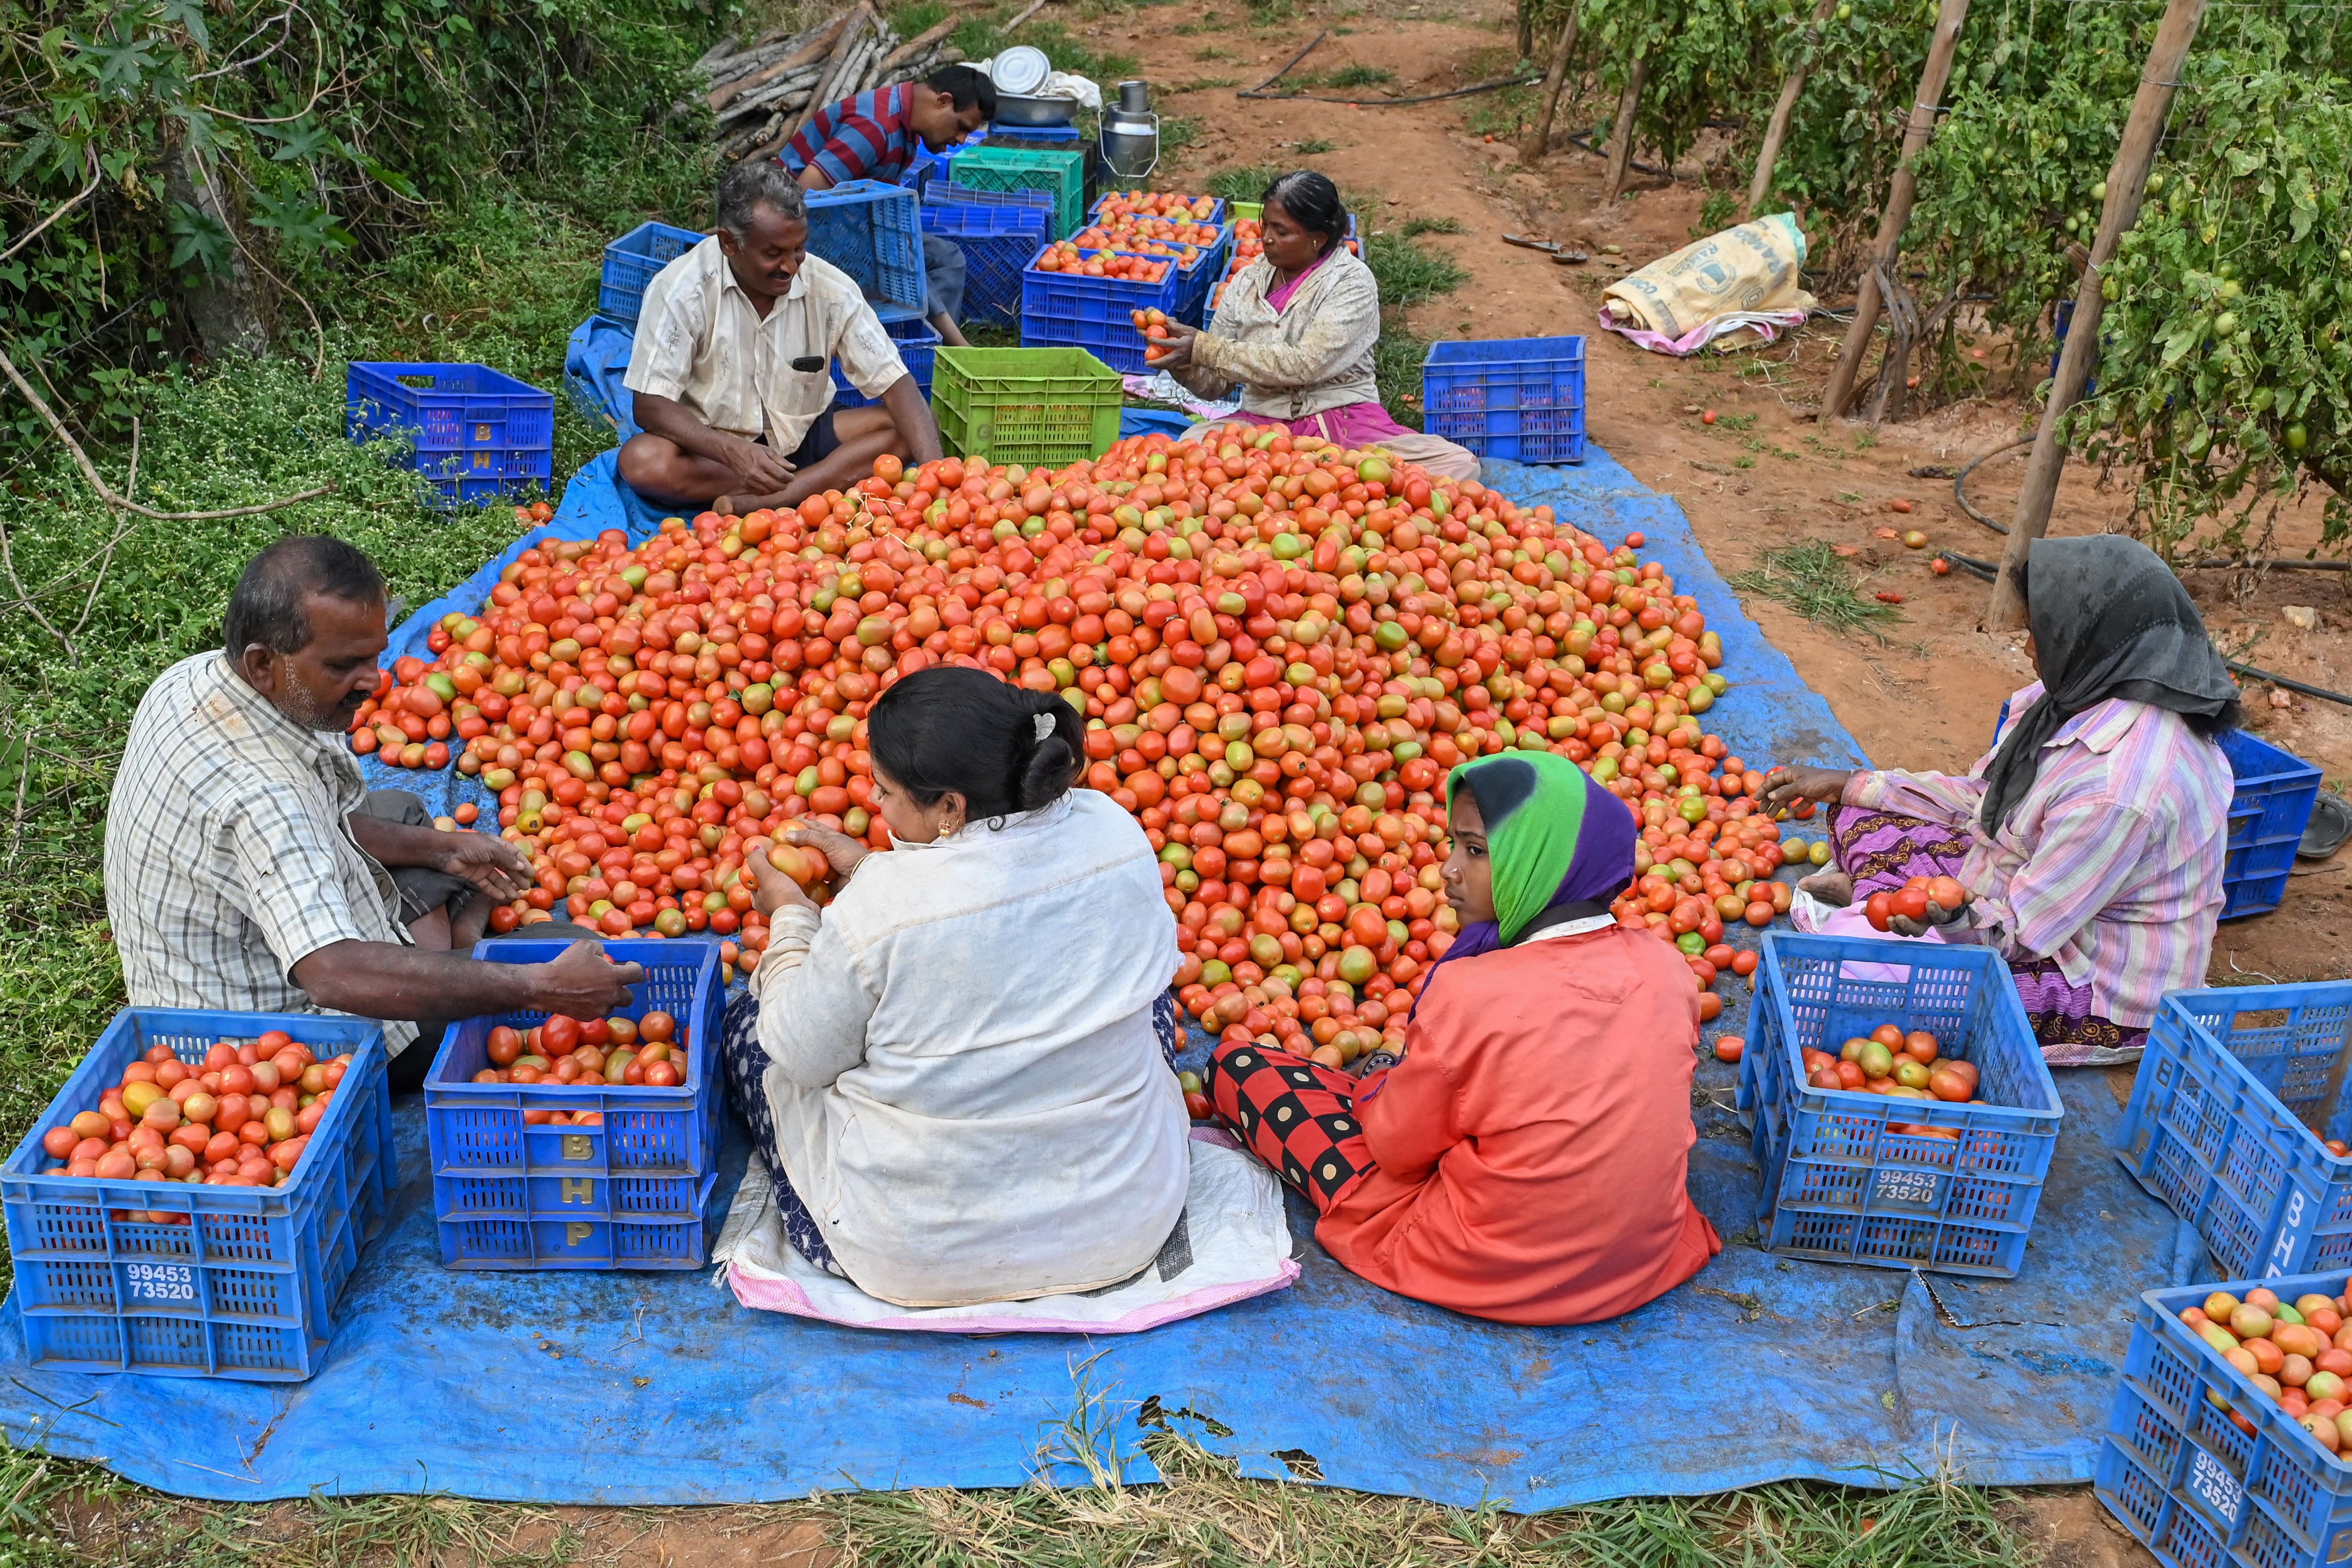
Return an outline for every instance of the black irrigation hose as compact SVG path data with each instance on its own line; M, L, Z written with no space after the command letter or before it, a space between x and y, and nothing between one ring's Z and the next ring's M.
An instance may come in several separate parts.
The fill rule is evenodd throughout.
M2352 707L2352 697L2305 683L2298 680L2233 660L2225 658L2223 662L2230 670L2309 696Z
M2225 658L2224 664L2231 671L2311 697L2352 708L2352 697ZM2006 536L2007 528L1978 510L1968 500L1963 487L1966 477L1986 459L2031 442L2029 438L2022 438L1980 455L1958 470L1953 479L1956 500L1969 517ZM2352 563L2315 563L2291 561L2238 562L2216 560L2194 563L2200 568L2254 567L2343 571L2352 566ZM1953 565L1990 582L1997 575L1996 564L1947 551L1943 557Z
M2217 556L2185 563L2185 570L2304 570L2337 573L2352 571L2352 561L2318 561L2281 558L2238 560ZM2009 528L1977 509L1969 500L1964 488L1967 478L1985 460L2032 443L2034 437L2021 437L1979 455L1953 475L1954 499L1964 513L2000 535L2007 536ZM1962 558L1950 556L1958 565Z
M1590 145L1591 139L1598 133L1597 130L1587 132L1573 132L1565 133L1563 140L1591 155L1604 157L1608 154ZM1628 158L1628 165L1633 171L1673 179L1671 171Z
M1501 79L1446 92L1409 97L1371 100L1329 97L1298 93L1270 93L1265 90L1286 75L1328 37L1328 31L1321 31L1272 75L1250 89L1235 92L1236 99L1277 101L1305 101L1363 107L1395 107L1445 100L1517 87L1538 84L1544 79L1540 76Z

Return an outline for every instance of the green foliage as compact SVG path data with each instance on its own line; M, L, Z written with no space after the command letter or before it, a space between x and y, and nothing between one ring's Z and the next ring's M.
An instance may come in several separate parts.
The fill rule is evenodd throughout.
M2258 508L2315 482L2331 487L2324 543L2352 540L2352 434L2342 413L2352 382L2345 171L2352 164L2352 10L2283 0L2249 0L2207 11L2169 118L2159 173L2175 183L2145 212L2111 276L2097 399L2074 421L2087 447L2113 465L2147 464L2137 498L2144 524L2169 549L2233 506L2211 543L2237 549ZM2052 303L2074 295L2078 277L2067 247L2095 235L2108 174L2164 0L1979 3L1960 34L1939 128L1918 162L1918 197L1903 240L1906 274L1932 331L1919 368L1931 396L1981 389L1982 368L1958 353L1959 304L2012 341L2021 363L2046 354ZM1816 0L1592 0L1584 12L1583 60L1612 94L1638 54L1650 60L1635 134L1640 156L1680 153L1706 121L1738 120L1735 149L1751 158L1785 73L1801 64L1809 73L1762 210L1795 207L1812 245L1809 266L1836 288L1853 276L1895 170L1937 6L1935 0L1833 0L1816 24ZM1696 234L1731 221L1738 197L1731 188L1709 192Z
M2144 465L2137 500L2141 520L2161 550L2267 550L2260 534L2270 508L2315 480L2332 489L2324 510L2322 546L2335 551L2352 534L2352 203L2344 173L2352 163L2352 80L2280 68L2224 76L2231 60L2191 58L2189 115L2151 181L2152 192L2105 279L2098 389L2070 422L2105 462Z
M386 254L438 203L507 184L600 227L645 210L691 210L709 184L708 154L695 123L667 121L710 20L693 0L336 0L297 11L255 0L0 0L0 219L16 236L63 212L0 268L0 334L19 363L39 365L65 401L121 420L130 410L105 373L153 365L191 337L182 290L244 266L288 335L299 334L359 258ZM34 428L21 405L7 416L21 431Z
M1584 8L1578 48L1595 63L1602 89L1613 99L1622 88L1633 58L1646 54L1650 66L1633 131L1636 146L1661 150L1667 167L1691 144L1706 118L1731 112L1758 92L1771 93L1770 43L1789 0L1591 0Z
M118 395L142 416L138 500L163 510L205 510L251 505L331 483L333 496L262 516L191 524L118 518L95 498L55 444L24 449L6 477L12 492L4 520L12 582L39 613L0 616L0 744L29 760L0 817L7 837L0 846L0 931L10 954L0 979L0 1140L20 1136L123 1000L119 963L109 939L100 858L108 796L133 710L153 676L175 661L217 646L221 611L244 561L287 531L333 532L368 550L408 604L421 604L464 577L518 531L509 507L444 515L421 504L415 479L342 438L343 374L336 361L314 382L292 361L230 362L202 381L171 374L125 384ZM100 454L100 468L118 487L126 480L122 458Z
M1365 240L1364 258L1378 282L1383 307L1401 309L1422 303L1440 294L1453 292L1468 280L1468 275L1451 256L1427 248L1402 234L1373 230Z

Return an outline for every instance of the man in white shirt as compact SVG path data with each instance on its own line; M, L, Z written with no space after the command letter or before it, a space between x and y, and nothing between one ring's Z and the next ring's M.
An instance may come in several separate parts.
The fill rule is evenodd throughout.
M710 509L730 514L797 504L808 495L852 487L885 452L916 464L940 457L940 438L930 410L870 305L851 278L806 250L808 228L803 189L780 163L761 158L736 164L720 181L717 233L667 266L647 286L625 384L634 395L633 415L642 432L621 447L620 472L632 488L656 504ZM849 382L877 404L835 410L829 361L837 357Z
M596 1018L626 1005L641 966L610 963L598 943L581 940L548 964L480 963L453 947L453 923L469 942L490 900L506 900L530 883L530 867L512 846L488 833L436 831L413 795L367 790L344 734L361 701L374 689L387 637L384 584L365 554L333 538L289 535L264 550L243 572L225 614L225 646L184 659L161 674L140 702L110 795L104 842L104 879L112 934L131 1005L251 1012L340 1011L383 1021L395 1090L420 1087L446 1020L536 1009Z

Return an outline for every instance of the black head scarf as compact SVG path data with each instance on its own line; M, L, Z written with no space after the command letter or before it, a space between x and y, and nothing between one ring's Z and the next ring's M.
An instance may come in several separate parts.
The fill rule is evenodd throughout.
M1993 832L2027 796L2038 773L2045 744L2070 718L2111 698L2137 701L2210 722L2201 730L2234 729L2240 720L2239 694L2193 603L2173 573L2147 546L2117 535L2035 541L2029 556L2028 607L2045 694L2012 724L1990 767L1981 824Z

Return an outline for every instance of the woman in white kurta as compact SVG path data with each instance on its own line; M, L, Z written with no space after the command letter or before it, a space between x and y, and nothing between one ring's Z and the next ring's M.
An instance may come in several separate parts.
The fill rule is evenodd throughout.
M1129 1278L1155 1257L1180 1215L1188 1183L1188 1122L1161 1037L1178 947L1152 848L1137 822L1099 792L1072 789L1082 755L1083 726L1067 703L973 669L934 668L898 680L868 714L876 804L898 846L883 854L820 829L793 829L793 840L823 849L845 885L821 912L759 853L759 903L771 912L771 943L726 1031L729 1088L773 1168L788 1235L803 1253L878 1299L910 1307L958 1305L1091 1289Z

